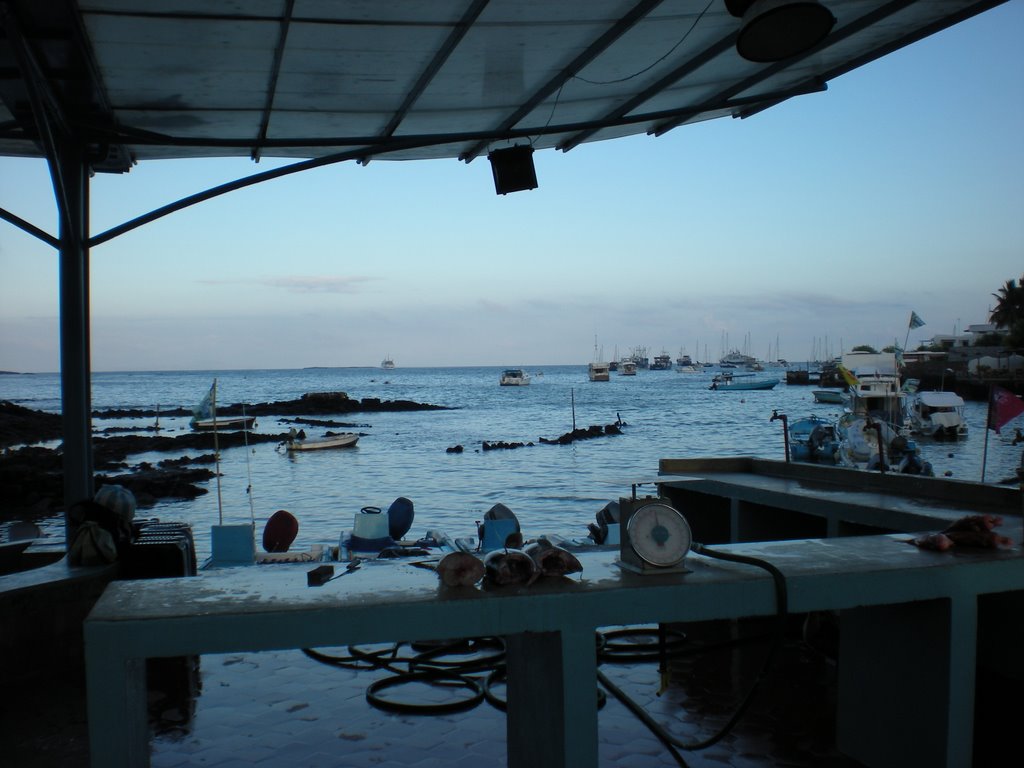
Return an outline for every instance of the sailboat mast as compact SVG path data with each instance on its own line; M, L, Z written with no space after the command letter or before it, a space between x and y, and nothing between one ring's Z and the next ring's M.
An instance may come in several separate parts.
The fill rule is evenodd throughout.
M215 377L211 390L211 408L213 427L215 458L215 471L217 492L219 524L223 526L223 512L221 486L221 477L219 457L219 448L217 424L216 411L216 394L217 380Z

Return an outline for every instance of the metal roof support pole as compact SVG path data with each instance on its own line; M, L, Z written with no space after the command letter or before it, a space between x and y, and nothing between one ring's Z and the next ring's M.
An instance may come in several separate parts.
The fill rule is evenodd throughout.
M60 357L62 400L64 499L65 508L94 494L92 439L88 256L89 169L83 142L76 137L59 98L9 3L0 3L0 23L11 47L25 86L40 145L46 156L56 199L59 221L59 263ZM74 532L65 516L66 546L70 547Z
M66 509L80 500L92 497L94 492L91 409L91 391L88 222L89 214L89 167L76 146L65 144L58 148L56 159L64 185L63 195L57 194L58 201L66 201L67 208L60 217L59 282L60 326L60 358L63 426L64 499ZM66 519L67 544L70 548L73 533Z

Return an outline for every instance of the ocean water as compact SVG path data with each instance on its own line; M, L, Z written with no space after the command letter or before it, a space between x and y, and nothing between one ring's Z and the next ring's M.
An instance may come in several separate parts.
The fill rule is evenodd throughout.
M515 512L528 536L547 532L582 536L597 511L607 502L629 494L632 483L655 477L659 459L745 455L783 459L784 446L781 422L769 420L774 409L794 419L807 415L838 416L842 407L814 403L810 386L786 386L783 371L760 374L783 379L772 391L733 392L709 391L711 375L642 370L633 378L612 373L609 383L588 381L586 366L525 367L533 379L527 387L499 387L500 367L276 370L93 373L93 409L131 408L168 410L198 404L216 376L220 404L261 403L295 399L308 392L344 391L352 398L404 399L444 406L451 410L353 414L319 418L345 422L362 435L356 448L288 455L272 443L222 450L221 509L214 480L207 484L209 492L193 501L165 501L139 514L192 523L196 531L198 554L207 554L209 525L256 520L258 532L274 510L287 509L301 522L296 546L335 542L364 505L386 508L398 495L415 502L414 537L436 528L456 537L473 534L474 522L499 501ZM984 442L985 403L969 402L965 408L970 436L957 442L917 441L924 459L932 463L937 475L980 482ZM60 383L57 374L0 375L0 399L53 413L60 410ZM998 436L990 432L985 481L992 483L1015 475L1024 447L1012 445L1013 422ZM625 421L624 434L560 445L539 444L539 437L553 439L574 428ZM97 419L93 427L152 427L153 419ZM259 418L255 432L281 433L291 426L271 417ZM189 430L187 417L159 419L164 434ZM481 451L481 441L534 442L530 447ZM155 452L128 458L131 465L178 456ZM43 521L46 532L62 536L61 520ZM310 437L322 435L324 428L305 427ZM447 453L446 448L462 444L462 454Z

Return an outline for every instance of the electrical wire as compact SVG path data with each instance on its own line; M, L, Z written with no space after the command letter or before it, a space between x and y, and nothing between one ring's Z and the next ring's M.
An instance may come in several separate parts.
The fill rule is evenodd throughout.
M695 542L691 548L694 552L718 559L756 566L768 571L774 581L776 604L776 626L773 636L774 640L759 672L744 698L724 726L709 738L693 743L685 743L673 736L642 707L617 686L598 668L597 673L599 681L635 715L662 742L686 751L696 751L710 747L726 736L745 713L753 701L754 695L771 670L784 639L785 621L788 614L788 600L785 577L777 567L762 559L714 550Z
M395 643L380 649L365 649L353 645L347 647L348 655L338 656L313 649L301 649L309 658L329 665L359 670L388 670L392 675L370 683L366 692L366 701L379 709L407 714L440 714L469 710L485 700L500 711L507 711L507 702L494 694L491 689L506 679L505 646L502 638L486 637L435 643L410 643L413 655L400 655L399 650L403 643ZM598 663L638 663L657 660L663 665L669 659L770 638L772 643L761 668L747 692L724 726L708 738L692 743L683 742L671 734L640 705L597 668L598 708L606 702L603 688L612 694L638 718L666 748L680 766L688 765L679 751L698 751L716 744L729 733L749 708L758 689L770 673L783 642L788 610L788 598L785 577L777 567L762 559L715 550L694 542L692 551L709 557L758 567L767 571L773 578L776 604L774 631L767 635L755 635L720 643L688 646L685 633L666 627L629 627L595 633ZM470 690L469 697L438 703L404 702L379 696L381 691L411 684L421 684L449 688L461 687ZM618 638L656 636L657 645L618 642ZM451 654L468 655L472 658L451 661L443 658Z

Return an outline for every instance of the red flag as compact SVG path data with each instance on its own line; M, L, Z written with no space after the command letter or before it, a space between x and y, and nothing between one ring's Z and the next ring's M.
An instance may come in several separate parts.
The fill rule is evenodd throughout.
M988 420L988 428L993 429L999 434L1001 427L1014 418L1024 412L1024 401L1011 392L998 386L993 386L990 397Z

